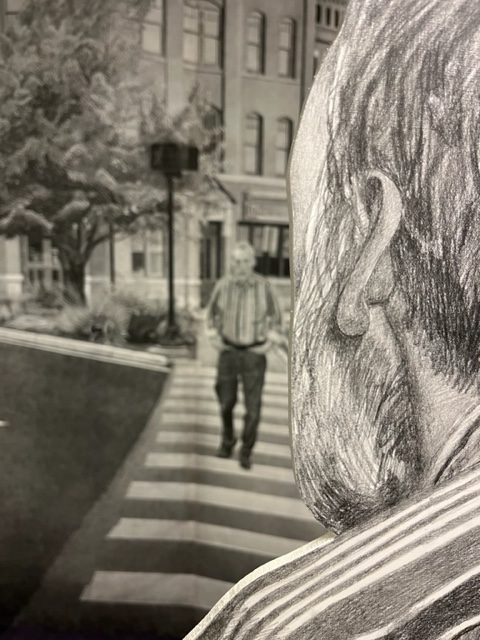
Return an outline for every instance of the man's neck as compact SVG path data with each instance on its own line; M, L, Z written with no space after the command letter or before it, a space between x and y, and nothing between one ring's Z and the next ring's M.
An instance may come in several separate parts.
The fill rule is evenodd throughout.
M460 391L453 386L452 382L442 375L434 372L429 357L413 344L413 340L407 338L406 342L410 371L416 392L415 402L423 439L422 448L425 466L425 484L429 485L439 480L446 471L456 455L467 443L468 439L477 429L477 424L480 425L480 398L476 390ZM478 458L467 462L467 466L480 460L480 450Z
M236 282L240 284L244 284L252 282L254 278L254 276L253 272L246 275L239 276L237 275L232 275L233 280Z

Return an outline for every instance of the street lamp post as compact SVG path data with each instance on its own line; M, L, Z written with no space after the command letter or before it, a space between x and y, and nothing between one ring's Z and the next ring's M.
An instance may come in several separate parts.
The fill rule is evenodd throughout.
M175 275L174 271L175 259L174 230L174 179L180 177L184 171L194 172L198 171L198 151L196 147L172 143L156 143L150 146L151 169L163 173L166 179L167 187L168 238L169 249L168 290L168 316L166 332L161 341L165 344L172 345L183 345L184 341L176 321L175 310Z

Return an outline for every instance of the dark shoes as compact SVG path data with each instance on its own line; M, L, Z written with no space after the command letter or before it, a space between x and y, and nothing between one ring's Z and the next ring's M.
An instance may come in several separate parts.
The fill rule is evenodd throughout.
M220 458L230 458L231 456L236 443L236 440L234 440L233 443L227 444L229 443L222 442L222 443L219 448L216 455Z
M233 450L236 444L237 440L234 440L233 443L228 443L222 442L216 454L217 457L227 459L232 456ZM244 469L249 470L251 467L250 452L248 451L241 450L239 458L240 466Z
M252 467L251 466L250 452L246 452L242 451L239 458L240 464L240 466L244 469L248 470Z

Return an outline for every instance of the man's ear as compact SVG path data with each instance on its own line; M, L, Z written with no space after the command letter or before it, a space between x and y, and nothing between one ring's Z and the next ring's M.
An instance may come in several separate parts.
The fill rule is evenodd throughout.
M366 236L360 255L341 293L336 316L337 323L341 332L348 336L360 336L365 334L369 327L370 321L369 306L387 301L394 288L394 280L389 245L399 225L403 207L400 194L394 183L380 171L371 171L366 176L363 186L357 183L354 188L356 216L359 223ZM378 180L380 184L379 205L370 209L377 211L377 215L369 215L366 199L366 184L373 179Z

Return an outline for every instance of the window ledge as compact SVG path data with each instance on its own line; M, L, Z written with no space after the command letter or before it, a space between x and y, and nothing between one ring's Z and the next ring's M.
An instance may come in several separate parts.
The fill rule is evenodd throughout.
M250 79L273 83L277 83L282 84L293 86L299 86L299 80L297 77L293 78L275 75L257 74L250 73L245 71L242 76L245 79Z
M164 61L167 59L163 53L155 53L142 50L141 54L144 59L151 60L160 61L158 60Z
M262 78L266 78L267 77L265 72L244 70L244 74L243 72L244 77Z
M191 70L197 72L210 73L214 75L221 75L223 72L223 68L217 65L213 65L197 64L183 61L183 65L185 69Z

